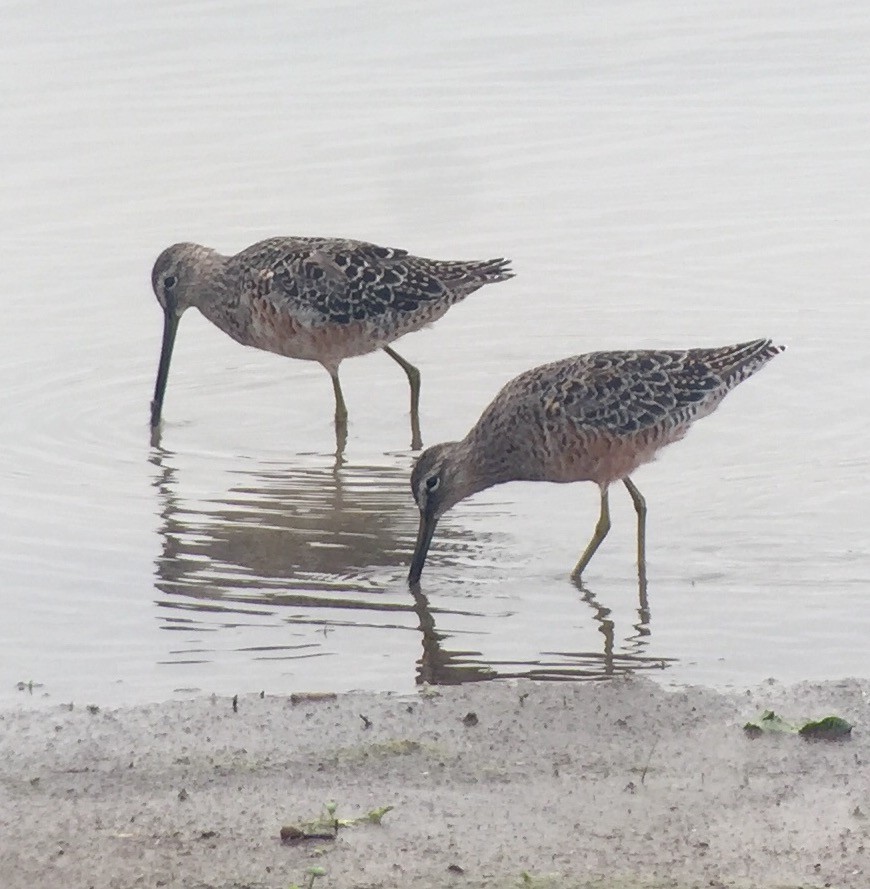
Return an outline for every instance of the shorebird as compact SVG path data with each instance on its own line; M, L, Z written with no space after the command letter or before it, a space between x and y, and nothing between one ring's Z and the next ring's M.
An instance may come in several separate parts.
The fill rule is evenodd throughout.
M594 352L547 364L522 373L504 386L463 440L434 445L421 454L411 474L411 489L421 515L409 576L411 585L418 583L438 520L454 504L491 486L515 480L560 482L593 481L600 488L600 515L592 537L571 575L578 581L610 528L608 487L621 479L631 496L638 518L637 547L639 580L645 588L645 499L629 477L639 466L652 460L661 448L682 438L694 421L712 413L727 393L785 349L766 338L730 346L674 351L657 350Z
M310 237L278 237L261 241L232 256L223 256L211 248L191 243L179 243L161 252L152 269L152 286L165 315L162 346L151 411L151 430L158 428L178 321L185 310L194 305L205 317L239 343L290 357L320 362L331 376L335 398L335 420L339 438L346 427L347 411L337 371L342 360L382 349L403 368L410 384L411 397L412 448L420 448L419 413L420 375L418 369L389 347L391 342L440 318L453 305L486 284L512 278L508 261L500 258L484 261L441 261L411 256L407 251L382 247L361 241Z

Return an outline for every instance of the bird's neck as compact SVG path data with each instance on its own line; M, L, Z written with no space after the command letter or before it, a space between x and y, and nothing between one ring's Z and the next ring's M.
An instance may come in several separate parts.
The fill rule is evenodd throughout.
M194 305L208 317L221 298L227 272L226 265L226 258L213 249L197 245L196 259L196 282L191 295L190 305Z
M471 493L476 493L490 487L516 479L511 453L490 438L476 435L477 430L473 429L465 439L457 444L462 457L462 463L467 469L467 485Z

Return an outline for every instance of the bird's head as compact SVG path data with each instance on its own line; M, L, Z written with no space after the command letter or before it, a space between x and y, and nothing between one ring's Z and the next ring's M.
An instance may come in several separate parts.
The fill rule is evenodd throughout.
M470 493L463 481L463 466L457 441L432 446L422 453L414 466L411 477L412 493L420 512L420 524L408 581L412 584L418 583L438 520L450 508Z
M219 257L213 250L196 244L180 243L165 249L158 257L152 269L152 287L164 314L164 325L162 345L154 396L151 405L151 430L159 426L173 348L180 318L184 311L196 302L208 289L204 275Z
M165 249L158 257L152 269L152 289L165 315L171 314L178 318L186 309L195 304L197 292L202 280L202 271L209 258L215 255L214 251L197 244L187 243L179 243Z

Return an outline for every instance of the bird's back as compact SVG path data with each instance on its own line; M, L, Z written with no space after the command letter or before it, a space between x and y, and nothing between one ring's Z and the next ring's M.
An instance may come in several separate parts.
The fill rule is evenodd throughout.
M783 349L766 339L726 347L680 351L650 350L589 353L534 368L511 380L489 405L468 437L477 448L494 456L497 451L514 464L515 477L559 481L591 480L602 483L625 477L639 465L650 460L661 447L683 437L694 421L713 412L728 392L759 369Z
M383 322L395 325L412 324L419 314L428 316L419 327L485 284L504 280L512 276L506 260L468 261L440 261L414 256L403 250L383 247L362 241L309 237L269 238L233 256L230 262L242 279L257 285L256 292L262 298L268 299L278 308L291 312L308 324L349 324L355 322Z

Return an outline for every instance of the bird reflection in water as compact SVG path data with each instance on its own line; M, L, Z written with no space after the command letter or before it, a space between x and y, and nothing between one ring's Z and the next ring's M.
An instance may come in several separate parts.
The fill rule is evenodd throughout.
M592 594L587 591L583 598L593 608L593 616L604 639L603 652L586 650L541 652L534 660L483 660L480 651L447 650L442 642L451 638L451 634L437 629L435 621L436 611L431 608L427 598L417 584L411 590L420 624L423 652L418 662L416 680L418 684L449 685L492 679L526 678L554 681L604 680L642 670L663 670L676 659L652 657L642 653L647 643L645 637L649 635L649 625L635 625L636 633L625 640L626 651L615 650L615 622L609 617L610 610L599 605Z
M407 457L386 457L384 465L353 466L326 455L300 455L297 465L262 463L232 471L230 488L218 494L204 494L195 477L199 460L188 467L181 455L156 447L150 453L159 505L160 554L155 563L158 611L163 629L184 631L188 646L172 651L170 663L208 662L224 657L213 634L235 630L250 643L234 650L246 657L294 662L294 674L306 685L346 686L356 667L354 653L347 644L333 645L331 630L365 633L370 646L373 631L387 633L377 644L378 655L390 658L377 668L394 672L394 658L405 648L401 640L409 631L421 635L422 652L416 664L416 683L453 684L504 677L592 679L664 665L662 659L643 656L649 624L641 619L637 637L615 648L613 623L587 590L581 590L604 637L603 651L547 652L528 660L494 661L458 641L498 633L498 614L493 614L486 587L474 598L463 583L461 609L443 605L446 596L438 595L438 608L417 588L409 593L404 578L416 531L416 511L408 492ZM436 555L447 568L492 548L494 535L468 532L456 522L446 522ZM222 474L209 468L206 485ZM565 601L566 612L572 608L570 594ZM305 660L320 659L307 668Z

